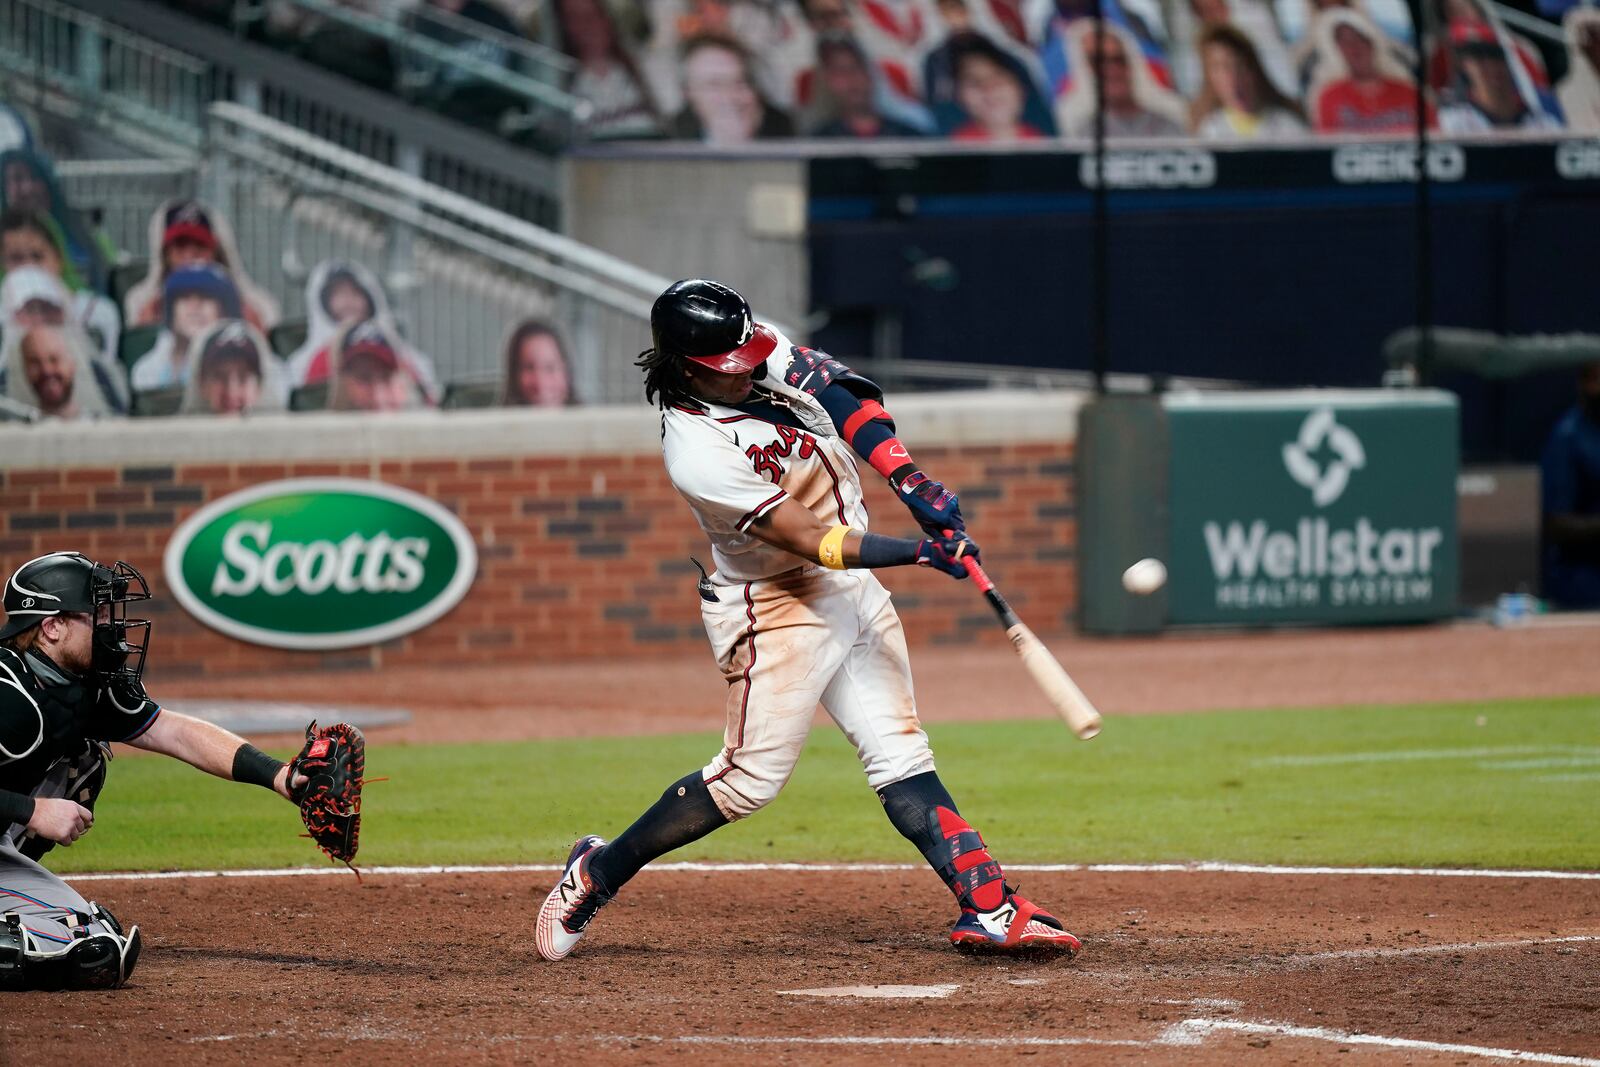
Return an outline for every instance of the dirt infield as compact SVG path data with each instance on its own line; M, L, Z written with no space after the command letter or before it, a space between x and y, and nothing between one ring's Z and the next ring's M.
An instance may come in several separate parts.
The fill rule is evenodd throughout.
M0 1019L0 1061L8 1067L44 1063L591 1062L695 1064L949 1062L1113 1063L1490 1062L1477 1055L1395 1044L1412 1041L1600 1058L1600 918L1595 881L1439 877L1287 876L1197 872L1021 874L1024 888L1068 917L1087 947L1074 964L999 963L958 957L940 937L952 905L928 871L644 873L598 920L578 953L559 965L535 960L528 920L552 873L341 878L337 877L81 883L81 888L150 930L149 953L128 990L75 996L68 1015L59 995L12 994ZM783 991L877 984L954 985L945 999L834 999ZM1272 1032L1267 1023L1376 1036L1383 1044Z
M1146 638L1062 640L1050 646L1085 690L1108 715L1232 708L1293 708L1454 700L1469 701L1600 693L1593 652L1600 644L1599 619L1584 625L1499 630L1482 624L1369 629L1175 634ZM623 736L721 729L725 686L707 653L670 659L579 661L463 668L241 677L229 680L155 679L151 691L160 697L290 700L408 707L416 717L410 725L373 731L374 743L488 740L601 735ZM924 646L911 649L919 711L925 722L1007 719L1050 714L1007 645Z
M1600 1064L1600 881L1571 879L1134 871L1021 872L1013 879L1085 939L1085 955L1071 964L969 961L942 940L953 906L928 870L645 871L599 919L580 951L562 965L540 964L531 944L531 918L554 873L380 874L367 876L116 880L81 879L79 889L145 928L149 948L131 987L111 994L9 994L0 1015L0 1067L87 1060L103 1063L524 1063L863 1064L945 1062L1110 1064L1492 1063L1484 1048L1542 1054L1534 1062ZM1597 692L1594 626L1507 631L1468 626L1061 642L1055 649L1108 713L1516 698ZM373 744L718 729L723 685L705 656L667 662L590 662L464 670L154 683L157 695L407 705L417 714L410 726L373 730ZM914 649L920 706L930 722L1044 713L1005 647ZM792 991L865 985L953 986L943 998L834 998Z

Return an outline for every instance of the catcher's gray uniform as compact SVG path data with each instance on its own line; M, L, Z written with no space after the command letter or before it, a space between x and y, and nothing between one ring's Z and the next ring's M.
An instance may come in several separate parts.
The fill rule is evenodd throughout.
M101 911L36 861L54 845L28 832L23 811L31 812L33 798L70 798L91 809L105 778L110 751L105 742L131 740L146 732L160 714L160 707L147 698L120 702L108 688L96 688L60 669L38 652L20 653L0 645L0 921L11 915L39 951L70 945L79 938L100 933L120 933Z

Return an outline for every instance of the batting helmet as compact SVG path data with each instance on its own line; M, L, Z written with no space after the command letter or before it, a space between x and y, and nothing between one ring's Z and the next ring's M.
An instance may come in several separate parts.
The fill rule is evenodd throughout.
M748 302L735 290L719 282L704 279L691 279L675 282L656 299L651 312L652 340L657 351L682 358L721 373L735 374L754 369L765 362L777 346L778 336L770 328L753 320Z

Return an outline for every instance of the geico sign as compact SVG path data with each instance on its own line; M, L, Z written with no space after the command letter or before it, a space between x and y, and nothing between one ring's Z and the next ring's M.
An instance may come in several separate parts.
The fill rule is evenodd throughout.
M1124 189L1151 188L1208 187L1216 183L1216 160L1210 152L1195 150L1106 153L1104 161L1106 187ZM1098 184L1098 174L1095 158L1091 153L1080 158L1080 182L1091 189Z
M1564 142L1556 146L1555 165L1557 173L1561 178L1569 180L1579 180L1600 178L1600 141Z
M1344 184L1411 182L1417 179L1417 146L1410 144L1343 145L1333 152L1332 171L1336 180ZM1460 181L1466 174L1466 155L1459 145L1435 144L1428 147L1428 176L1435 181Z

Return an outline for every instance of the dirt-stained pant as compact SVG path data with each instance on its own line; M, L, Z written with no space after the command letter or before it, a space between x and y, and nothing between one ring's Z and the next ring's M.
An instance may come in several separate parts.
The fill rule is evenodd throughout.
M854 746L874 790L934 769L934 759L917 716L906 641L888 592L869 570L837 571L808 566L767 580L731 583L712 576L717 603L702 602L702 614L716 659L729 685L724 749L702 772L714 802L730 821L748 816L775 798L792 773L807 737L817 705L821 704Z

